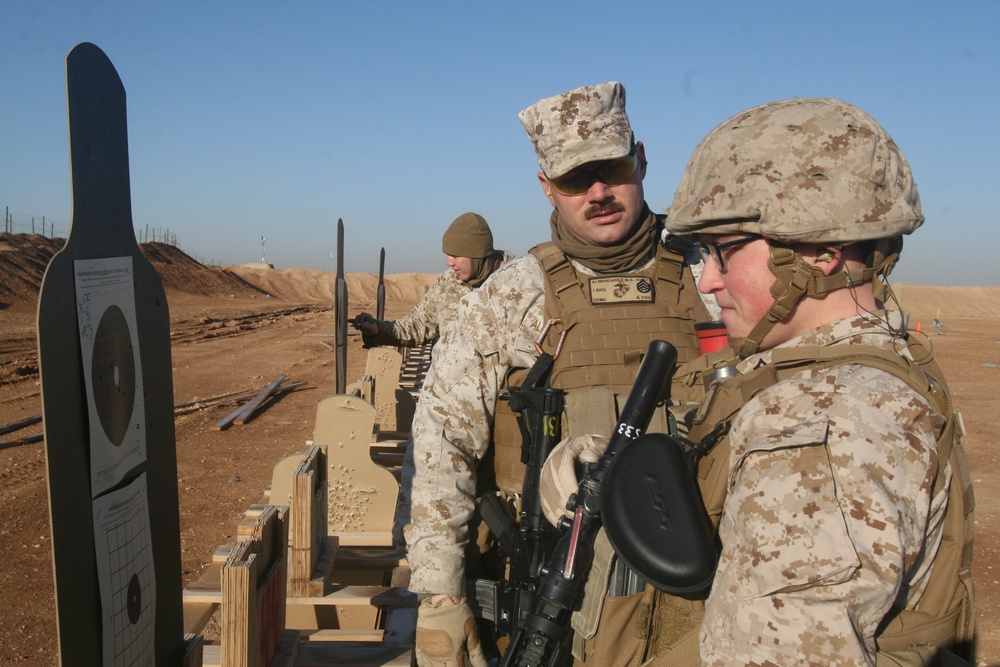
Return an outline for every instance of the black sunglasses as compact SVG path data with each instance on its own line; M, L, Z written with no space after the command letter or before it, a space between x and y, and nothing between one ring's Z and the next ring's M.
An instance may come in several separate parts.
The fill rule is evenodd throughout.
M739 246L763 237L753 234L721 243L714 243L702 241L697 242L697 246L703 260L707 262L708 258L713 259L720 271L725 269L723 250Z
M629 155L624 157L588 163L575 168L566 174L547 180L553 189L561 194L569 196L577 196L586 193L596 180L610 186L623 184L635 173L638 163L637 156L634 151Z

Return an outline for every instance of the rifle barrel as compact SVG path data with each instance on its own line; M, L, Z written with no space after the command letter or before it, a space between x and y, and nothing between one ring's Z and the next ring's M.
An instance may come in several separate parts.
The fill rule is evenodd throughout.
M383 322L385 313L385 291L384 278L385 256L384 246L380 251L379 276L377 290L377 298L376 319Z
M337 256L335 300L335 326L336 348L336 375L335 394L343 394L346 390L347 354L347 346L348 292L343 270L344 248L344 225L342 219L338 219L337 238Z

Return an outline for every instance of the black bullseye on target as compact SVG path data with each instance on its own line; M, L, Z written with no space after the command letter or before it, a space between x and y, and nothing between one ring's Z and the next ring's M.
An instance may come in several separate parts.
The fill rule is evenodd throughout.
M128 618L131 624L137 623L140 617L142 608L141 591L141 585L137 574L133 574L128 584L126 605Z
M92 365L92 380L95 406L101 424L110 442L117 446L122 445L131 420L135 399L136 368L131 336L125 315L117 305L110 305L103 313L95 335Z

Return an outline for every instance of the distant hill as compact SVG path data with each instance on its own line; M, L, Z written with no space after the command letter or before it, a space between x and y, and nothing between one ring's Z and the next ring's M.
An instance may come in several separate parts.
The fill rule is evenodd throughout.
M295 302L327 304L333 306L336 278L334 273L312 269L298 268L281 270L244 267L228 267L237 275L275 297ZM385 275L384 280L387 302L415 305L430 285L440 274L405 273ZM378 282L376 273L349 273L344 276L347 287L351 313L366 309L374 313Z
M334 304L335 274L309 269L292 269L284 270L244 267L202 265L177 247L157 242L139 244L141 253L155 268L168 295L181 294L198 297L259 296L268 295L298 303ZM65 239L32 234L0 233L0 308L35 309L44 273L51 259L65 244ZM386 298L403 303L416 303L438 275L410 273L385 276ZM349 274L344 278L347 283L352 312L375 303L377 277L372 274Z
M291 302L333 305L336 276L330 272L302 268L280 269L202 265L176 247L157 242L140 244L140 250L156 269L169 296L173 293L198 297L259 296L268 295ZM0 310L10 307L35 309L43 275L51 257L63 247L65 239L51 239L41 235L0 233ZM928 323L934 318L977 317L1000 317L1000 287L934 287L892 284L904 308ZM386 299L396 304L415 304L439 274L406 273L386 275L385 279ZM346 274L351 313L374 309L378 276L368 273Z
M24 304L35 307L44 273L51 259L65 244L65 238L49 238L35 234L20 234L0 233L0 303L11 305ZM262 290L248 283L227 268L203 266L176 247L157 242L140 244L140 250L156 269L164 285L165 290L203 296L223 295L237 291L243 294L250 292L263 294Z

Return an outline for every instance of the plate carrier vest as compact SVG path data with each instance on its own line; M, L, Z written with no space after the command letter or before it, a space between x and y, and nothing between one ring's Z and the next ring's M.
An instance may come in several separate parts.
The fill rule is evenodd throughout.
M596 423L608 423L606 431L594 430L595 414L576 416L587 420L585 433L575 431L572 401L568 399L561 437L589 433L610 433L617 419L618 397L623 401L632 387L643 357L652 339L668 340L678 351L678 365L694 359L700 354L694 323L708 321L709 315L697 291L693 277L684 260L685 244L690 243L674 237L675 250L658 243L654 262L644 270L613 275L589 276L578 272L569 259L552 241L541 244L528 251L540 262L545 278L545 315L552 324L545 339L539 342L542 349L555 357L549 381L551 387L567 390L572 397L574 390L604 388L604 392L588 392L596 399L575 412L603 413ZM494 424L496 484L507 494L521 494L525 466L521 461L521 435L516 419L506 400L498 400ZM592 304L592 281L598 280L606 286L617 277L624 278L618 289L651 294L651 300L628 300ZM678 393L670 398L687 402L698 402L705 394L700 387L674 385ZM529 370L517 368L508 372L501 393L522 383Z

